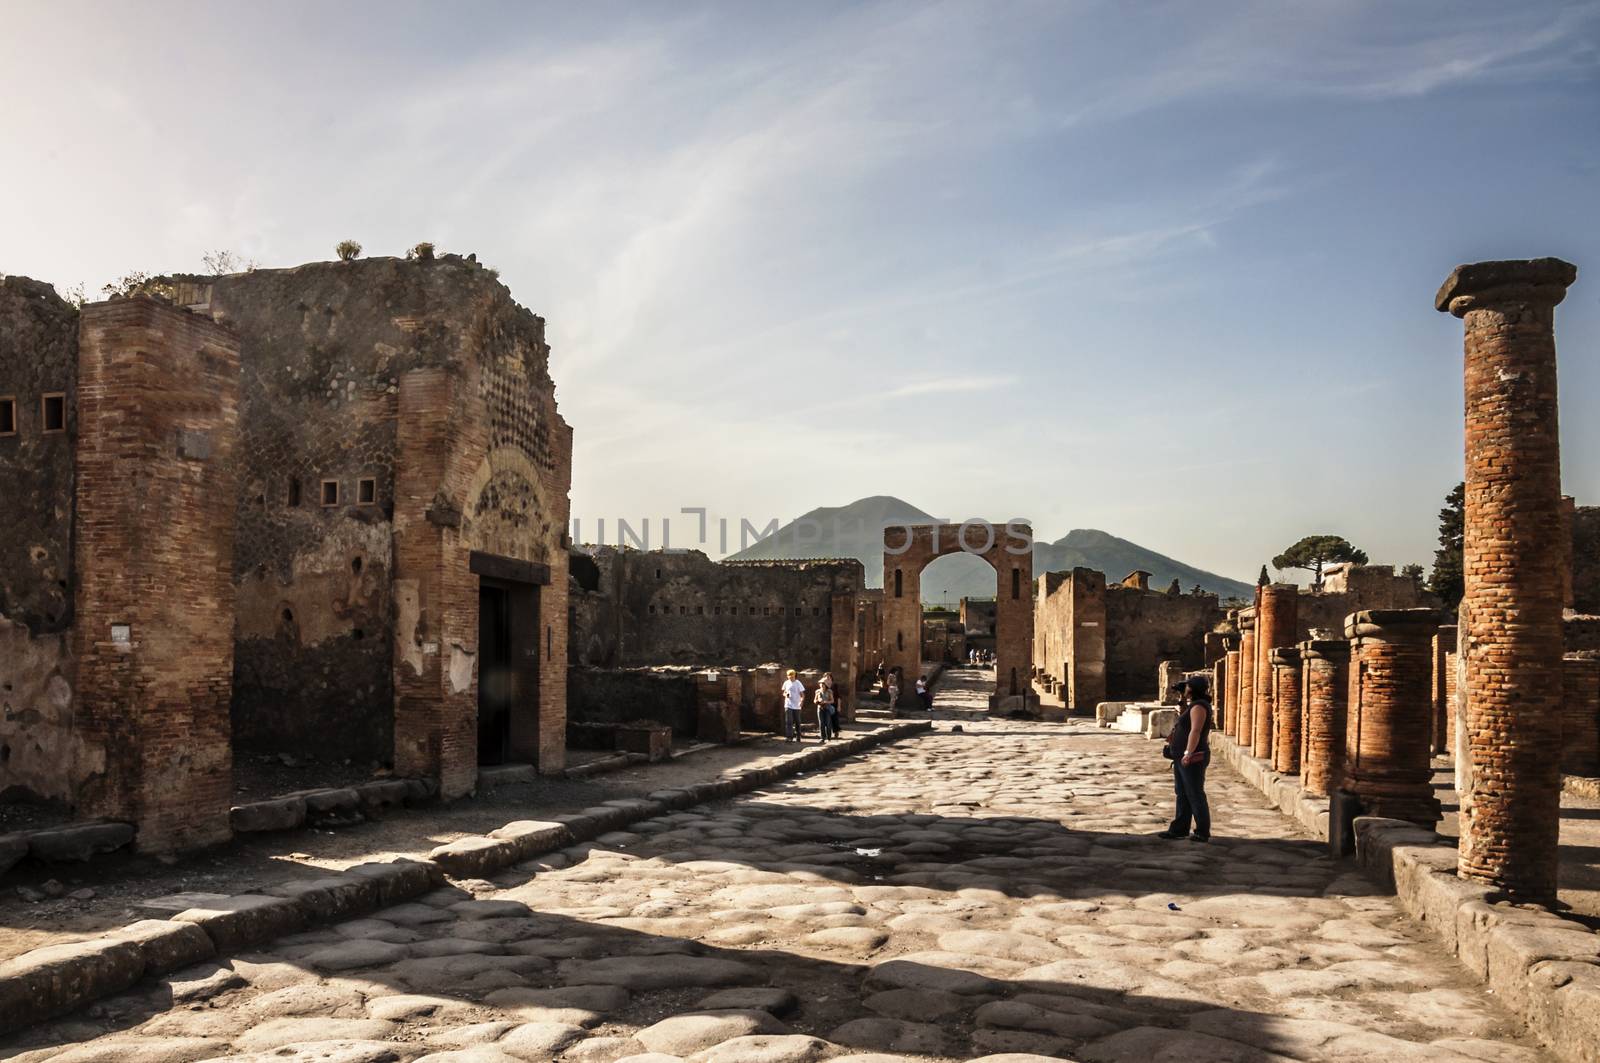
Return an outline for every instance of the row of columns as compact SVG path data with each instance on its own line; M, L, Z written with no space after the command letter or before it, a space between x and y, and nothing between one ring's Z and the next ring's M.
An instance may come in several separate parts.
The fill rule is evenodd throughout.
M1553 315L1577 269L1557 259L1468 264L1454 271L1436 296L1435 307L1464 320L1465 474L1464 592L1458 630L1430 609L1370 610L1348 616L1342 638L1297 639L1297 588L1285 585L1259 588L1255 608L1240 615L1238 647L1224 658L1222 732L1282 773L1299 773L1312 794L1354 793L1366 814L1410 820L1433 829L1441 810L1432 786L1431 755L1453 745L1460 798L1459 875L1497 888L1514 901L1549 902L1555 898L1562 761L1593 755L1567 752L1600 725L1595 716L1600 661L1563 657L1562 628L1565 572ZM1457 646L1456 685L1450 691L1450 651Z

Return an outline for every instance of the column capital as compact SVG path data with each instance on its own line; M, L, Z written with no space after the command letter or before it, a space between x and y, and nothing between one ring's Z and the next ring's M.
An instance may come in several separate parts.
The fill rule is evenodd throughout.
M1425 608L1363 610L1349 615L1345 623L1345 634L1348 639L1369 638L1431 638L1440 626L1441 610Z
M1298 644L1302 659L1315 660L1348 661L1351 650L1351 643L1343 639L1313 639Z
M1435 295L1436 310L1462 317L1471 310L1506 303L1529 302L1553 306L1561 302L1578 273L1575 265L1556 258L1492 261L1461 265L1455 268Z
M1277 666L1296 667L1300 666L1300 650L1295 647L1275 647L1270 649L1269 654L1270 663Z

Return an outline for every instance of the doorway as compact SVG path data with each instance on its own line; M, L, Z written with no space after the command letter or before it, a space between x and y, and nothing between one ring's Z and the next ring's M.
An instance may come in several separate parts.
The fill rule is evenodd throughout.
M514 580L480 577L478 660L478 764L495 765L509 762L538 763L540 642L539 637L539 586Z

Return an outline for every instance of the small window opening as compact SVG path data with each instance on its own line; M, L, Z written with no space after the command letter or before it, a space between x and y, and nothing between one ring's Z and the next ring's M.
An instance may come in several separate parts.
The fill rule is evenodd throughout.
M687 615L687 606L680 606L680 615Z
M812 614L814 616L820 616L820 608L816 607L813 607Z
M656 605L652 604L648 606L648 613L652 615L656 614Z
M64 431L66 426L66 398L64 393L53 393L42 396L42 430L48 433Z
M749 608L749 615L753 616L757 614L757 609L753 606Z
M376 479L370 478L361 478L358 482L358 504L365 505L376 504Z
M655 571L655 579L660 581L661 577L661 571L658 567Z
M360 574L363 567L363 559L358 556L352 559L351 566L353 573Z
M299 507L301 504L301 482L296 478L291 478L288 483L287 504L291 507Z
M904 632L897 632L897 649L904 651Z
M763 607L763 615L770 615L770 607Z
M292 610L285 608L282 612L282 620L286 623L293 623L294 619Z
M894 596L897 598L903 597L902 570L896 569L894 579Z
M352 632L352 636L354 640L359 641L364 639L364 630L360 628L355 628Z
M323 480L321 484L320 494L322 506L327 507L338 506L340 493L338 480Z
M1013 568L1011 571L1012 579L1012 585L1011 596L1014 600L1020 597L1020 569Z
M17 430L16 407L16 400L12 397L0 397L0 436L6 436L15 435Z
M696 615L704 615L704 606L696 606Z

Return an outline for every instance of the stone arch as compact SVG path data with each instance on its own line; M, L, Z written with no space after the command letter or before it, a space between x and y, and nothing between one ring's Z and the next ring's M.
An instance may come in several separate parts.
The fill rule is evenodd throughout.
M1032 570L1032 533L1029 524L1017 520L1002 524L973 519L959 524L889 525L884 529L883 638L885 669L899 669L905 680L900 686L902 704L913 704L915 679L922 671L920 580L923 570L936 558L963 551L985 559L996 571L996 679L990 707L1026 707L1031 694L1033 635Z

